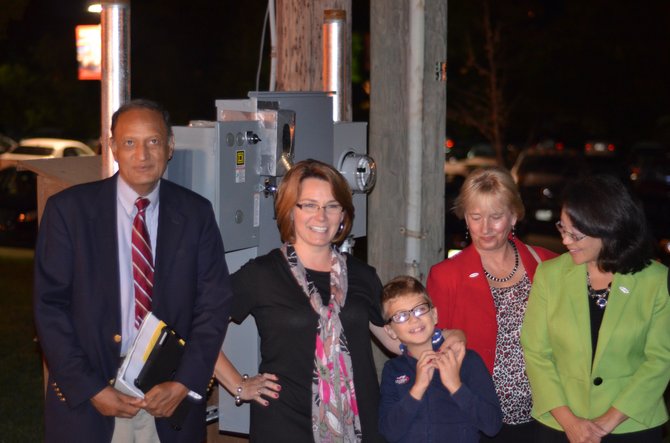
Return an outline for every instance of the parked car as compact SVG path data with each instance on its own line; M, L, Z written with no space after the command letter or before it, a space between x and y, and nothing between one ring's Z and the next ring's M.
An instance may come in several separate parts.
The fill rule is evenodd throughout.
M17 142L11 138L2 134L0 134L0 154L4 153L9 151L17 146Z
M650 179L654 181L653 177L658 175L654 165L659 158L663 159L670 154L670 148L659 142L653 141L643 141L633 144L630 150L628 158L628 163L630 170L630 178L634 185L637 181L645 181Z
M624 184L629 185L629 173L624 160L619 154L617 149L608 149L609 143L605 144L604 148L587 148L583 151L565 148L561 149L529 149L521 153L511 172L517 184L526 209L526 216L520 227L523 234L529 232L554 235L556 231L554 225L560 219L561 199L563 188L569 179L589 174L607 174L615 176L621 180Z
M519 230L525 232L529 231L541 233L554 233L555 229L554 224L560 217L561 204L560 200L565 184L570 177L580 176L586 172L586 166L582 156L579 152L572 150L534 149L527 149L520 154L511 170L512 175L517 183L522 200L526 210L525 220L521 222Z
M629 168L626 165L620 148L618 144L610 140L604 139L597 139L595 140L589 140L584 143L584 152L586 167L590 174L607 174L614 175L625 184L629 184L630 178Z
M7 246L34 247L37 233L37 206L36 177L35 173L28 171L17 171L15 166L0 170L0 244Z
M22 139L17 147L6 153L0 154L0 169L10 166L16 165L19 160L29 160L45 158L56 158L74 156L92 156L96 153L88 146L82 142L75 140L48 138L30 138L28 139Z
M663 144L652 142L645 142L632 145L629 158L631 186L634 192L640 200L643 206L653 235L656 241L656 249L657 255L666 265L670 265L670 207L668 203L670 199L670 149Z
M452 181L455 176L465 177L473 170L480 167L493 166L497 164L496 153L492 146L488 143L477 143L464 150L461 148L460 152L456 151L450 156L448 152L445 160L444 171L448 182Z
M466 177L459 175L454 175L451 180L445 181L445 250L445 257L448 257L461 250L468 245L466 234L466 225L464 220L458 218L453 211L453 206Z
M618 154L618 149L617 145L613 142L608 140L600 139L595 140L589 140L585 142L584 146L584 150L585 154L590 155L605 155Z

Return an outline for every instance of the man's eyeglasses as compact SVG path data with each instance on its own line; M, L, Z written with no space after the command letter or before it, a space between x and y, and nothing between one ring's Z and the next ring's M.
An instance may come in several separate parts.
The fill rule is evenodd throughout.
M322 207L327 215L339 215L342 211L342 206L337 203L330 203L323 206L315 203L296 203L296 206L303 211L308 214L316 214Z
M387 324L392 322L397 323L403 323L409 320L411 314L418 318L429 312L433 308L431 304L427 302L425 302L416 306L409 310L402 311L396 312L387 322Z
M562 224L560 220L556 222L556 227L562 237L569 237L572 241L577 242L587 237L587 235L581 234L576 234L572 232L566 230Z

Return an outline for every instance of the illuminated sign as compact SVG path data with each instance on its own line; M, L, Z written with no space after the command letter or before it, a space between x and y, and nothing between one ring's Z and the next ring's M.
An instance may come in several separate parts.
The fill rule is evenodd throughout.
M101 80L101 25L78 25L76 28L76 41L78 68L78 80Z

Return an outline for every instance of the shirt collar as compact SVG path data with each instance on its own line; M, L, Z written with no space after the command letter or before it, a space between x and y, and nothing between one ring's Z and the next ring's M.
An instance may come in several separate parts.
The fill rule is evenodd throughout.
M135 208L135 202L139 195L124 181L120 175L117 178L117 198L126 213L130 216L132 215ZM152 211L157 207L160 187L160 180L154 189L149 194L143 197L150 199L150 203L146 210Z

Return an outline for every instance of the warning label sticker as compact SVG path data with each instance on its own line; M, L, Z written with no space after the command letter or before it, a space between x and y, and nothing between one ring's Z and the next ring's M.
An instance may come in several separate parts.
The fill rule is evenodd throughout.
M245 183L246 179L245 156L245 150L237 150L236 153L235 179L235 183Z

